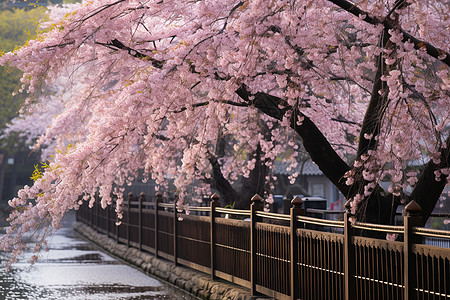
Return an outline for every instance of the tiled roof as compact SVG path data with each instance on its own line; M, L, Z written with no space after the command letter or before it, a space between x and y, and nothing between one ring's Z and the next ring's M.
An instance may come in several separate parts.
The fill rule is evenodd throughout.
M302 167L302 163L299 163L297 167L288 171L287 170L287 169L290 164L289 162L281 161L276 161L274 164L274 172L275 174L286 175L290 175L296 172L300 173L300 171ZM303 168L301 175L323 175L322 171L321 171L315 163L310 160L309 160L304 163Z

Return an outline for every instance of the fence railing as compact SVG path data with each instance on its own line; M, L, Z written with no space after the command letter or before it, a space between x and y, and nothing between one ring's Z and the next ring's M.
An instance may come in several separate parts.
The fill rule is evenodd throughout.
M141 193L139 200L131 193L123 204L123 218L120 225L116 226L117 219L114 206L102 209L97 202L91 210L84 203L77 212L77 219L98 231L124 244L203 272L210 274L212 278L220 278L251 289L254 294L262 294L280 299L450 299L450 249L426 245L422 243L424 237L450 241L450 231L435 230L418 227L421 223L420 208L414 201L405 207L404 226L387 226L357 222L352 225L349 212L344 213L343 220L328 220L306 216L300 198L292 199L291 215L286 215L264 212L262 198L255 194L250 210L237 210L218 207L219 195L213 194L210 207L191 207L190 211L209 215L187 215L179 211L173 203L165 203L160 192L152 202L147 201L145 194ZM378 231L399 235L396 241L360 236L363 231Z

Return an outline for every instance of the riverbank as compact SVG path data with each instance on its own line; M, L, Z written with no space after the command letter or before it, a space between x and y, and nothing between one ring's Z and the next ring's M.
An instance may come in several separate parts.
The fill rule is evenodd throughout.
M172 263L158 258L151 254L142 252L134 248L129 248L123 244L119 244L114 240L104 235L97 232L84 224L77 222L74 226L75 231L91 241L107 252L122 259L131 264L141 269L148 274L162 279L202 299L207 299L211 300L218 299L243 300L258 299L263 299L252 296L249 290L232 284L221 281L215 281L211 280L210 276L181 266L176 266Z

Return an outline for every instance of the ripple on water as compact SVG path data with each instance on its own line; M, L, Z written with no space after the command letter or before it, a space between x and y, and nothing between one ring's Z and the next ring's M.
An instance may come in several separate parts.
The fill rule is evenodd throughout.
M72 221L65 223L66 228L62 228L49 241L50 251L41 253L41 258L32 268L27 261L33 253L26 252L19 263L15 264L8 273L0 268L0 300L13 300L17 299L24 300L71 300L148 299L196 299L195 297L161 282L131 267L100 251L91 244L80 238L73 232L72 226L74 219L72 215ZM0 263L4 263L6 259L5 253L0 253Z
M57 267L46 265L39 265L28 270L14 268L10 273L0 272L0 299L22 299L39 300L43 299L54 300L59 300L61 299L70 300L137 299L195 299L195 298L180 291L172 288L127 266L131 271L120 268L115 271L122 271L121 275L122 282L108 273L113 270L106 268L101 268L88 276L89 271L81 271L69 266L67 271L64 275L64 266ZM91 282L94 275L98 275L96 282ZM71 276L79 276L84 274L85 278L73 277ZM137 278L142 274L144 278ZM133 271L138 272L133 275ZM107 283L108 279L112 281Z

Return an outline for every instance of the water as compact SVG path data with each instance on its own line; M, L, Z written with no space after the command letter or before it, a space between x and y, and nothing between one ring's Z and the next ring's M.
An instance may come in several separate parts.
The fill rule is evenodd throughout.
M73 214L64 219L64 226L49 242L49 252L42 252L39 261L33 266L29 265L28 260L32 254L26 253L21 261L13 266L10 272L6 273L3 266L0 270L0 299L65 299L69 300L138 299L196 299L196 298L145 274L139 270L132 267L100 251L92 244L79 237L72 229L74 218ZM0 258L3 264L5 259L4 254L0 254Z

